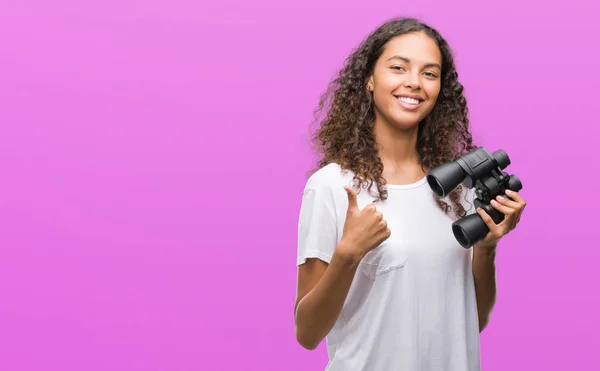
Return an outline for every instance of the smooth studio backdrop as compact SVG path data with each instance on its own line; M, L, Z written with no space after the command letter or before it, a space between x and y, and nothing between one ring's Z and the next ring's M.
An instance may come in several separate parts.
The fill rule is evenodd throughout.
M525 370L595 370L600 367L599 312L598 173L599 153L598 86L599 4L593 1L472 1L366 2L328 1L145 1L3 0L0 11L0 369L8 371L117 371L257 370L300 371L325 369L325 345L310 353L295 343L293 324L296 272L297 219L306 172L315 164L307 143L312 113L320 94L354 47L380 23L394 16L417 16L440 30L455 51L460 80L464 84L476 142L491 150L505 149L514 163L506 170L521 177L528 206L517 231L503 238L497 255L498 301L489 326L481 336L484 371Z

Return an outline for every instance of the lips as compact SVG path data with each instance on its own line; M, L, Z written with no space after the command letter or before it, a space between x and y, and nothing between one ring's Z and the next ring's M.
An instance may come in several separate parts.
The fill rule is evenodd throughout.
M403 96L395 98L398 100L404 102L408 104L418 104L422 101L421 100L409 97L408 97Z
M400 106L406 110L413 111L418 109L422 104L424 100L424 99L418 96L412 95L403 95L399 96L395 96L395 100Z

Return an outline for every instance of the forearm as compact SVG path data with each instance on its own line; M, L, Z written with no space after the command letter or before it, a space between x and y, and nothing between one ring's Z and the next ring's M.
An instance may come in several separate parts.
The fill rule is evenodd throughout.
M496 273L495 264L496 246L489 246L475 245L473 248L473 261L472 268L475 286L477 306L479 317L479 327L480 333L487 326L491 313L496 301L497 290L496 287Z
M319 281L310 292L303 297L297 306L295 322L297 339L306 349L315 349L331 330L339 316L357 269L359 260L345 253L341 246L336 249L328 267Z

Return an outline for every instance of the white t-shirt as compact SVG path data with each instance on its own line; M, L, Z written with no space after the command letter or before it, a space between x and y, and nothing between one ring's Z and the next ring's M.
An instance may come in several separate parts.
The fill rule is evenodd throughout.
M425 177L416 183L403 185L387 185L388 200L375 203L391 230L391 236L381 245L367 254L360 263L340 316L326 339L329 362L325 371L480 371L480 353L478 317L472 272L472 248L465 249L456 241L451 229L452 219L437 206ZM318 258L329 263L342 234L348 202L343 186L352 184L353 172L343 173L339 165L332 163L320 169L310 177L305 186L299 219L297 264L301 265L309 258ZM464 205L469 214L475 212L472 203L474 192L465 188ZM358 194L359 209L376 199L363 189Z

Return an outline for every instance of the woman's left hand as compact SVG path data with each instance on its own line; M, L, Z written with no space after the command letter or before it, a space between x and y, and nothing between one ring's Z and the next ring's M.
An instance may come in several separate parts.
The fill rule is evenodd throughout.
M513 200L500 196L491 201L491 205L505 216L504 220L497 225L490 216L483 209L479 208L477 212L482 218L489 229L488 234L476 244L487 246L495 246L500 239L514 229L519 222L523 211L526 205L525 201L517 192L506 190L505 194Z

